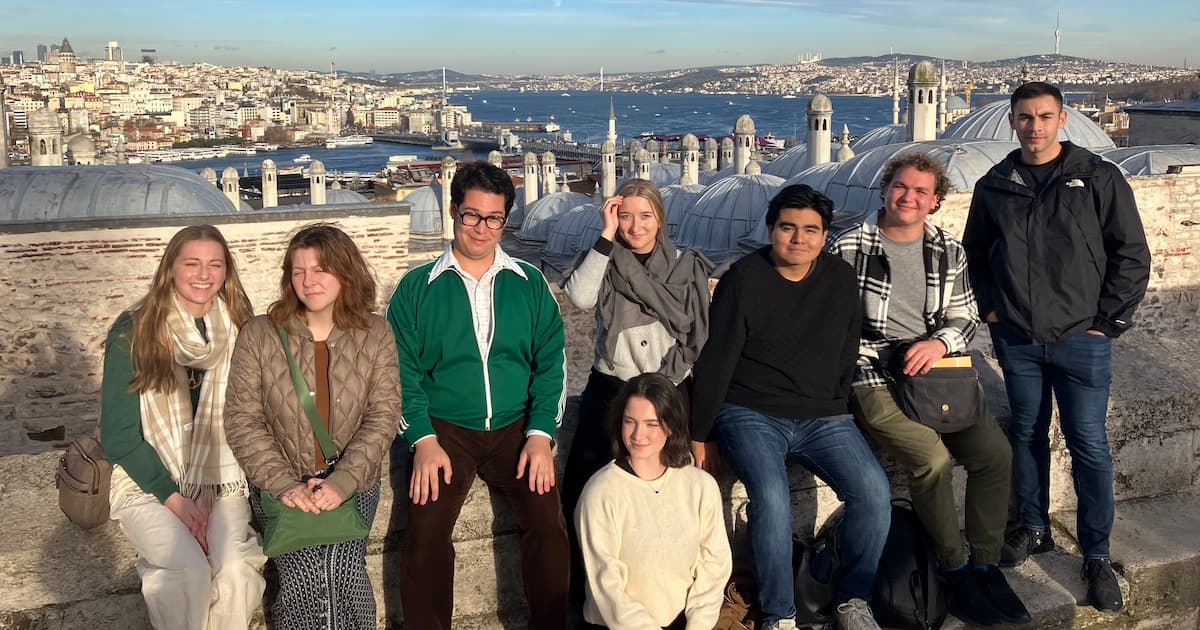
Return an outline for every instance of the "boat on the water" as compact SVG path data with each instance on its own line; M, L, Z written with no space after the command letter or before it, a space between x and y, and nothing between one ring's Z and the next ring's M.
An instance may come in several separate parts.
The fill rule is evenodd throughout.
M334 137L326 140L326 149L334 149L342 147L355 146L372 145L374 141L373 137L365 135L351 135L347 136Z
M305 153L293 159L293 163L309 163L313 161L313 159L310 154Z

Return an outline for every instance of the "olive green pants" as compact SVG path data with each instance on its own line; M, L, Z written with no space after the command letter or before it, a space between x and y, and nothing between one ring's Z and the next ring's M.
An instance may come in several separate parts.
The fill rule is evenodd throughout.
M966 536L970 562L980 564L994 564L998 562L1005 529L1010 492L1012 455L1008 440L985 407L976 423L968 429L955 433L941 434L907 417L898 407L889 388L879 387L854 387L850 406L860 427L909 473L910 493L915 512L933 541L940 564L945 570L961 566L968 558L964 550L954 501L952 471L956 460L967 472L965 507Z

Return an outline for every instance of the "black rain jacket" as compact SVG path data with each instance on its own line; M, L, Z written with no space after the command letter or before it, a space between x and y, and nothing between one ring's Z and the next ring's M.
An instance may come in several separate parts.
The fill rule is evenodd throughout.
M1058 169L1040 195L1027 187L1016 168L1021 150L1015 150L977 182L962 240L981 318L994 310L1001 321L1036 344L1052 343L1091 327L1115 338L1130 327L1135 309L1145 294L1149 278L1150 254L1133 193L1118 167L1085 149L1064 141Z

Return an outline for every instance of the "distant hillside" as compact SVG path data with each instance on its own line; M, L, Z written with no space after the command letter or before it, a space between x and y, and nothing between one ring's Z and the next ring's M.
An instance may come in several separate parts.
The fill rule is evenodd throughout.
M853 66L863 64L876 64L898 60L911 65L911 63L923 60L934 61L940 61L939 58L921 55L915 55L899 53L886 55L843 57L822 59L819 63L822 65L832 67L840 67ZM946 59L946 63L960 63L956 60Z
M1191 77L1178 79L1136 83L1112 87L1106 91L1106 95L1115 99L1153 102L1168 101L1184 101L1200 99L1200 74Z

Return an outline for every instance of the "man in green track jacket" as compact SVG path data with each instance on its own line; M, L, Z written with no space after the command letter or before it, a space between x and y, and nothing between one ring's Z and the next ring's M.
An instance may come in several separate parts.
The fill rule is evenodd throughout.
M562 629L566 623L568 576L568 545L556 482L551 442L562 417L565 396L564 329L558 305L538 268L507 255L498 245L515 195L510 177L499 168L480 162L463 166L452 181L449 216L454 222L454 239L438 259L409 270L398 283L386 310L398 347L403 403L400 433L412 448L409 517L400 580L401 599L408 628L449 629L453 604L454 553L450 534L476 474L506 499L518 519L525 591L531 611L531 629Z

